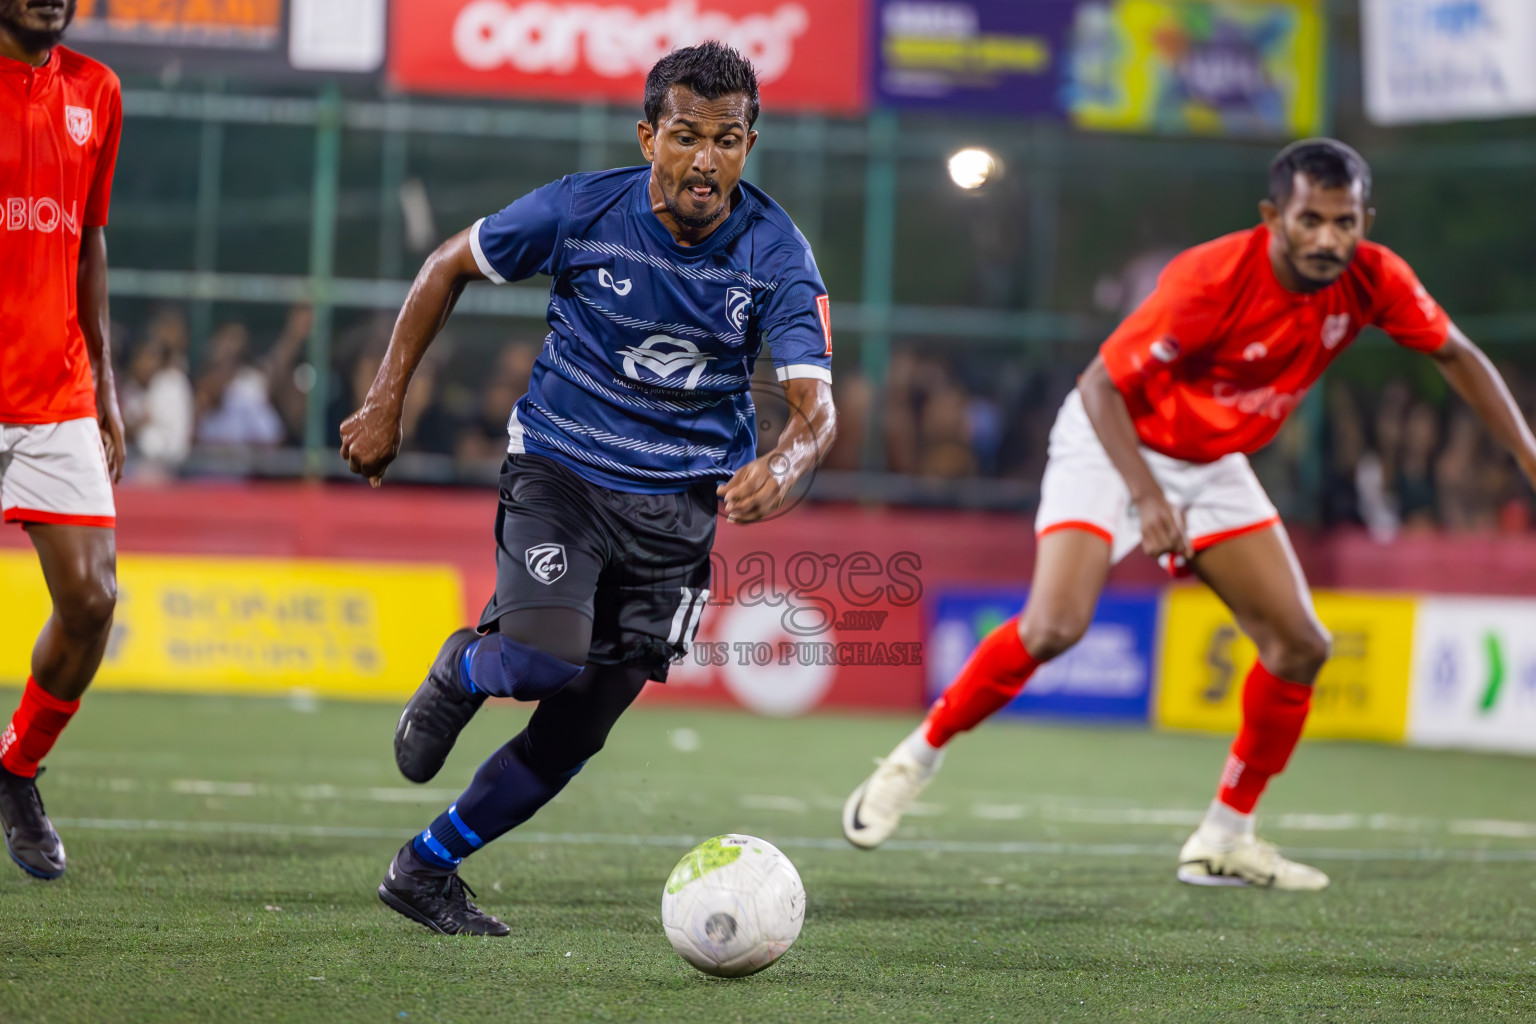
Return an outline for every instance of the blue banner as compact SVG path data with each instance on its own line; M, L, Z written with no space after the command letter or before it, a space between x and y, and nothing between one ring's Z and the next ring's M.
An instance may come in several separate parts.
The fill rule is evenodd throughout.
M877 0L875 15L874 93L876 102L901 107L1011 115L1062 114L1064 77L1069 65L1067 48L1076 10L1076 0Z
M1087 634L1071 651L1037 670L1022 694L1003 710L1008 713L1085 719L1147 722L1149 715L1160 596L1158 591L1108 589L1102 596ZM938 590L931 605L927 654L929 697L936 697L948 685L981 638L1024 607L1028 588Z

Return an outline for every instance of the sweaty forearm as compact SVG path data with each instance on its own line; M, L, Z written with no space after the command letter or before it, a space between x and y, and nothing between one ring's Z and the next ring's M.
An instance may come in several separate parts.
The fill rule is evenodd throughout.
M1482 351L1456 330L1447 346L1447 351L1438 361L1442 373L1455 391L1477 413L1497 442L1513 454L1528 474L1536 470L1536 439L1501 375Z
M836 414L830 387L822 381L798 379L788 383L786 390L791 412L773 450L788 459L788 472L796 478L811 470L821 462L830 450L837 433Z
M1110 378L1101 358L1096 358L1080 378L1079 389L1090 422L1115 467L1127 484L1133 501L1140 501L1149 495L1160 493L1160 489L1140 450L1140 441L1124 399Z
M98 392L111 385L113 376L110 349L110 319L107 283L107 259L104 232L101 228L86 228L83 234L77 274L78 319L91 363Z
M397 319L386 354L368 394L368 403L401 407L411 378L427 350L444 327L469 279L459 271L447 245L430 257L417 276Z

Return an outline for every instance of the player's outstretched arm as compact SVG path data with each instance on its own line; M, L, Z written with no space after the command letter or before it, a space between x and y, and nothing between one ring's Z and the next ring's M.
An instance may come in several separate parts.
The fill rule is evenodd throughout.
M1430 354L1449 383L1480 417L1498 442L1515 457L1527 479L1536 485L1536 439L1502 377L1485 354L1456 327L1452 324L1446 343Z
M819 464L829 451L836 435L836 415L830 384L816 378L794 378L783 383L792 412L773 450L743 467L717 489L725 514L730 521L743 523L757 521L777 510L802 476Z
M1087 414L1102 445L1127 485L1140 517L1143 550L1154 559L1164 554L1176 554L1188 559L1192 554L1181 515L1170 505L1140 452L1140 442L1124 398L1112 380L1101 355L1090 364L1079 381L1079 389Z
M111 476L114 483L120 481L125 457L124 429L116 393L110 345L110 318L107 282L108 262L104 227L83 227L77 277L78 320L84 337L93 373L99 426Z
M426 350L444 326L465 286L472 280L485 280L472 251L469 229L446 241L429 257L415 279L395 324L387 352L361 408L341 424L341 455L353 472L363 475L376 487L381 485L384 472L397 455L403 439L402 416L407 387Z

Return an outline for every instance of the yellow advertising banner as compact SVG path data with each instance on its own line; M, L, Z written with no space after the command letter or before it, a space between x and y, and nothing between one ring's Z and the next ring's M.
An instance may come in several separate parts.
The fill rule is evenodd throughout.
M1416 602L1414 598L1319 592L1313 594L1318 615L1334 636L1334 653L1317 680L1304 736L1401 742L1405 736ZM1163 727L1235 733L1240 725L1242 682L1257 657L1253 644L1240 632L1227 608L1205 587L1179 587L1167 593L1161 678L1155 703L1157 724Z
M243 694L284 694L300 690L331 697L379 698L407 696L420 682L448 633L464 624L461 583L457 571L448 566L304 560L179 557L123 554L119 558L119 596L112 638L95 687ZM34 554L24 551L0 551L0 682L19 683L27 678L32 645L50 610L49 597Z

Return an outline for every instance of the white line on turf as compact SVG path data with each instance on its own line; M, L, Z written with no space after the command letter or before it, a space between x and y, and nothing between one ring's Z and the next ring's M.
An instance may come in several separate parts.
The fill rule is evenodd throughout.
M258 835L276 838L401 839L402 830L385 828L212 821L79 818L55 818L57 826L68 829L153 833L158 832L216 835ZM882 850L927 853L1090 856L1097 857L1172 856L1178 847L1170 844L1119 843L1013 842L908 839L886 841ZM1435 861L1513 863L1536 863L1536 849L1495 850L1458 848L1366 849L1324 847L1287 850L1293 855L1306 858L1360 861ZM513 831L502 837L502 841L524 844L688 848L705 839L703 835L649 835L635 834ZM784 848L856 852L842 839L822 837L775 837L774 844Z

